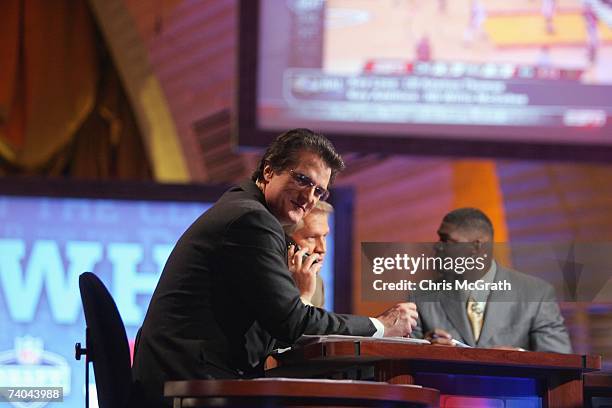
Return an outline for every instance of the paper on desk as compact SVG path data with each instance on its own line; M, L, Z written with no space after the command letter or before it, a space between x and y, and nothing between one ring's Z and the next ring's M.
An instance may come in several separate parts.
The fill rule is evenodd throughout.
M261 377L259 378L249 379L244 381L268 381L272 380L277 381L305 382L326 383L339 383L354 384L379 385L390 385L385 382L378 382L359 380L333 379L320 379L302 378L280 377ZM393 384L394 386L396 385L417 388L422 388L422 385L410 384Z
M338 335L302 335L296 342L297 345L322 342L345 341L362 341L360 342L369 341L411 344L431 344L428 340L403 337L386 337L378 338L362 336Z

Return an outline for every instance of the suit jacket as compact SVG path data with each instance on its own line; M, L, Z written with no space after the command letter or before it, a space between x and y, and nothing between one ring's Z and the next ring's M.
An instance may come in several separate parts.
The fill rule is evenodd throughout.
M253 367L257 367L263 370L262 366L265 362L265 357L262 359L262 355L268 356L276 348L283 348L290 347L291 344L279 342L268 333L256 322L246 334L248 356L249 364ZM315 307L324 307L324 292L323 281L321 277L317 274L317 286L311 302Z
M419 315L417 328L413 331L412 337L423 338L424 334L436 328L445 329L456 339L474 347L490 347L498 345L508 345L534 351L546 351L562 353L572 353L571 343L556 301L553 287L541 279L502 267L498 264L495 280L497 282L507 280L512 286L512 291L491 291L488 298L480 338L476 343L466 312L467 305L466 297L455 291L419 292L414 299L417 304Z
M265 357L262 359L262 354L267 356L276 348L283 348L290 347L291 344L279 342L268 333L256 322L246 334L248 356L249 364L253 367L261 367L265 362ZM324 293L323 280L318 273L316 279L316 289L310 302L316 307L324 307ZM286 242L295 244L289 235L285 235Z
M303 334L325 334L372 335L376 330L368 317L333 314L317 308L304 305L286 264L287 254L286 244L282 227L266 206L263 194L251 180L227 191L215 205L197 219L180 238L169 257L154 293L145 318L135 352L133 372L137 385L144 390L147 406L163 406L163 382L170 380L217 378L239 378L262 374L249 363L247 347L261 347L247 344L246 334L255 323L276 339L291 344ZM265 350L255 350L254 355L265 358Z

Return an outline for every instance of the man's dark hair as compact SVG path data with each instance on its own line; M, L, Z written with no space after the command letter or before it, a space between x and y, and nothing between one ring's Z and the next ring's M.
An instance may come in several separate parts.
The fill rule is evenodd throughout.
M454 225L461 229L474 230L483 231L493 237L494 231L492 223L486 214L477 208L459 208L450 212L443 218L442 222Z
M266 164L269 164L276 173L289 169L297 165L299 153L303 151L309 151L318 155L331 170L330 185L333 181L337 173L343 170L345 166L341 157L335 150L331 142L324 136L311 130L303 128L296 128L288 131L278 136L274 142L269 146L261 159L257 169L252 173L252 181L263 180L263 171Z

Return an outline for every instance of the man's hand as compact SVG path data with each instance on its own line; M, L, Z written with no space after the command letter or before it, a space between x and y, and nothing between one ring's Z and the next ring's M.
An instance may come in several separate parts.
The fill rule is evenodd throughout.
M437 345L456 346L452 342L452 337L447 331L437 328L432 331L427 332L424 338L432 343L431 344Z
M310 254L307 258L303 258L307 252L307 248L303 248L298 251L295 251L295 246L291 245L288 250L288 268L291 273L300 293L302 301L307 304L311 304L311 301L316 289L316 277L322 266L321 262L313 263L319 260L319 254Z
M386 337L405 337L409 335L417 324L418 313L416 305L413 303L400 303L387 310L376 318L385 326L384 335Z

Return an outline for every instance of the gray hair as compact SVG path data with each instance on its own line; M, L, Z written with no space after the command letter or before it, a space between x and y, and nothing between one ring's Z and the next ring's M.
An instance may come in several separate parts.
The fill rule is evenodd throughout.
M323 214L327 216L335 211L332 205L325 201L318 201L316 205L306 217L318 212ZM303 218L299 222L293 225L289 225L284 228L286 234L291 235L296 231L304 227L304 222Z

